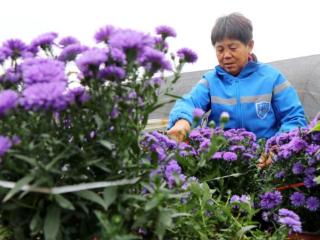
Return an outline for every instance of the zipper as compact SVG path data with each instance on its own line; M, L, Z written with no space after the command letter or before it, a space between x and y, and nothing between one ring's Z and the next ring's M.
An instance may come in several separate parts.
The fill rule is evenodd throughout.
M237 122L238 128L243 128L243 121L242 108L240 100L240 86L239 79L236 79L236 90L237 106L237 112L238 118L239 120Z

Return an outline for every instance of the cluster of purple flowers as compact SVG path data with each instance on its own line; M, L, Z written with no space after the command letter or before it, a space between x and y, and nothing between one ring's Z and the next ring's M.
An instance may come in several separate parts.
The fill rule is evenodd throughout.
M227 142L223 148L219 148L211 157L211 159L216 160L224 160L230 162L237 160L247 162L245 161L251 160L257 157L257 153L258 145L256 142L256 137L253 133L249 132L244 129L231 129L225 131L219 128L214 129L210 128L197 128L190 131L189 138L192 145L199 146L199 153L209 151L211 144L211 139L213 135L217 136L221 136L225 138Z
M275 191L273 192L267 192L261 195L260 196L260 202L259 204L262 209L264 209L268 210L273 209L278 206L282 203L282 196L280 192L279 191Z
M5 136L1 136L0 134L0 160L2 156L12 147L12 143L11 139Z
M277 186L295 184L302 184L303 186L299 188L299 191L292 191L292 188L284 190L284 195L288 196L288 200L294 208L304 207L310 211L317 211L319 208L319 196L320 198L318 187L315 178L317 175L317 166L320 162L320 142L318 139L319 132L314 132L310 131L316 124L319 121L320 113L310 124L307 129L297 129L290 132L282 133L271 138L267 141L266 150L274 153L272 166L268 170L275 176L274 181L274 185ZM313 189L310 192L309 189Z
M298 215L294 212L285 208L282 208L277 211L279 212L266 211L262 213L262 219L266 222L274 222L283 225L289 229L289 233L295 232L298 233L302 232L302 224L299 215Z
M242 196L237 195L233 195L232 197L231 195L230 202L231 203L237 203L235 202L244 203L250 204L251 199L249 195L240 195Z
M17 106L19 97L17 92L16 92L12 90L4 90L0 92L0 118L7 114L10 110L15 108Z
M149 157L149 161L155 165L156 169L152 171L150 176L152 180L156 176L160 176L161 178L166 180L169 188L171 188L177 184L183 185L186 181L186 176L182 172L182 170L180 166L173 156L170 156L169 152L177 148L179 144L173 140L162 134L156 131L150 133L146 133L143 140L141 141L141 145L148 153Z
M285 226L289 227L290 231L295 232L301 232L302 230L302 225L300 219L300 218L297 214L290 210L282 208L283 209L279 209L278 214L278 223L285 225Z

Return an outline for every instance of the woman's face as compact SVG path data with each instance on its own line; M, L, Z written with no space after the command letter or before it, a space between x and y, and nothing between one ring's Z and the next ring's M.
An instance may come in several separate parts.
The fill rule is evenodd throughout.
M224 40L216 42L215 45L216 55L220 66L225 70L231 74L235 76L239 74L243 67L247 64L249 56L253 48L254 43L252 39L247 45L246 45L241 42L238 40L231 39L225 38Z

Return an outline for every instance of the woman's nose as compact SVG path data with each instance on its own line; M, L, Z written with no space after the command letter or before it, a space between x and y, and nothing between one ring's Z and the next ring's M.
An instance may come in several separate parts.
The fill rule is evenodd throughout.
M224 56L224 58L231 58L232 56L233 55L229 52L231 51L225 51Z

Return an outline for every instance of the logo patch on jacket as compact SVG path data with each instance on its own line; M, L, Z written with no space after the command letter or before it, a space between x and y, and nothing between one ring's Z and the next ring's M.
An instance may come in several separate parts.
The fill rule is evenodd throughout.
M264 119L267 115L270 110L271 105L270 102L263 101L261 102L256 103L256 111L257 115L260 119Z

